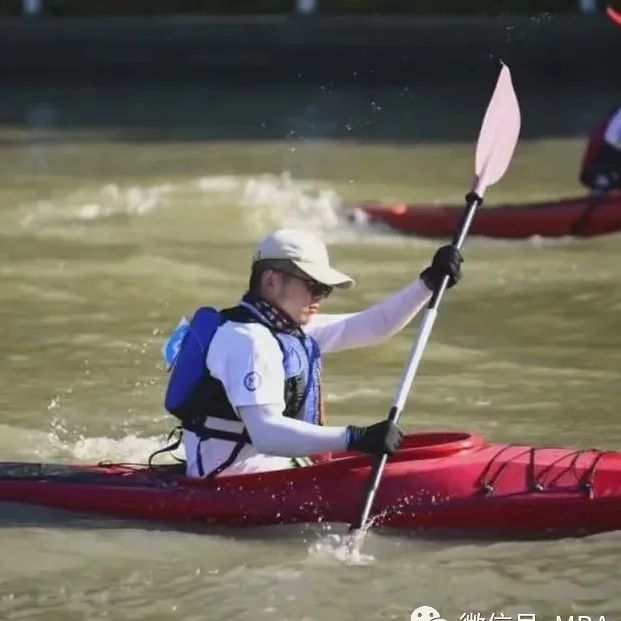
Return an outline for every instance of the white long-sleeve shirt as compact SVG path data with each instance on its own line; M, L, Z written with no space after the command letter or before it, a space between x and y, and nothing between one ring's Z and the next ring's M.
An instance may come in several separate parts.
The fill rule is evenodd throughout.
M620 107L610 119L606 127L604 135L604 141L617 150L621 150L621 109Z
M227 475L285 468L291 465L290 458L328 451L344 450L346 446L346 428L342 426L320 426L283 416L285 406L283 388L285 380L281 349L268 328L259 323L240 323L228 321L218 329L211 342L206 361L207 367L211 375L222 382L229 401L240 417L240 421L230 421L209 417L206 426L227 431L240 431L245 427L253 443L242 449L235 460L221 475ZM305 333L315 339L322 354L375 345L386 340L404 328L426 304L432 294L418 278L404 288L362 311L348 314L318 314L303 328ZM199 451L205 473L209 473L222 464L230 455L234 444L228 440L210 439L200 443L196 434L186 430L183 435L188 476L198 476Z

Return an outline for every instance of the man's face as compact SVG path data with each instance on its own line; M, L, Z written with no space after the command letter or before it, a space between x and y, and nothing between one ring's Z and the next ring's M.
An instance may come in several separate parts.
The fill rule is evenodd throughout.
M305 275L296 275L278 270L269 270L264 274L263 281L264 295L265 299L279 308L300 325L306 325L319 310L321 303L331 292L332 288L322 284Z

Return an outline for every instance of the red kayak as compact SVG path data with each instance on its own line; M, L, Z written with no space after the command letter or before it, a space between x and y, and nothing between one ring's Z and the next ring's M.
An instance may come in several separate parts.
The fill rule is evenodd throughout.
M446 432L408 435L402 448L389 459L376 499L377 525L411 529L449 529L472 535L515 535L584 534L621 529L621 453L563 448L493 444L468 433ZM313 522L349 523L356 517L371 461L366 455L340 452L314 465L303 468L225 477L209 481L185 478L176 465L153 469L132 465L68 465L29 463L0 463L0 501L11 501L120 517L178 523L198 523L241 526Z
M561 199L553 201L482 208L477 212L470 229L470 234L498 238L526 238L536 236L548 237L581 236L588 237L621 231L621 191L601 198L586 197ZM407 205L403 203L385 205L374 202L366 202L358 205L346 205L347 211L355 218L357 209L366 214L367 221L384 223L399 231L424 237L451 238L459 224L464 207L435 205Z

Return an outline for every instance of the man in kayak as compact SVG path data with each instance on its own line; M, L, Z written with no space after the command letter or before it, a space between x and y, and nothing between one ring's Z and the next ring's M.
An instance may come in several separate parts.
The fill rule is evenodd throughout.
M447 274L452 287L461 277L461 254L452 246L442 246L435 254L430 266L404 288L363 311L349 314L319 314L321 303L336 289L346 289L354 285L353 279L330 266L327 248L315 235L300 230L282 229L264 238L254 253L248 290L237 307L220 311L210 308L200 308L189 322L183 320L164 347L165 357L172 368L166 395L166 408L181 420L188 475L201 477L245 473L286 468L293 466L293 459L330 451L354 450L372 454L392 453L401 443L403 432L393 423L385 419L369 426L325 426L321 386L321 358L322 354L378 344L404 328L422 308Z
M601 195L608 192L621 189L621 108L617 108L603 122L596 126L591 134L582 162L580 176L580 181L597 195Z

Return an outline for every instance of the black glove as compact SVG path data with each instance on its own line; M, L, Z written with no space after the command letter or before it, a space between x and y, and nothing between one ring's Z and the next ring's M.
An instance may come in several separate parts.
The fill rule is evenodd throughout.
M445 275L449 275L448 288L454 286L461 278L461 265L463 258L459 250L451 245L446 245L439 248L434 255L431 265L419 275L429 289L435 291L440 285Z
M348 449L368 453L379 455L386 453L390 455L400 446L403 438L403 432L396 424L389 420L385 420L367 427L360 427L351 425L347 427L348 441Z

